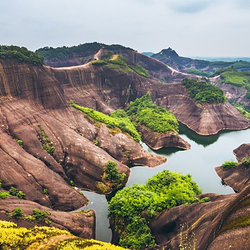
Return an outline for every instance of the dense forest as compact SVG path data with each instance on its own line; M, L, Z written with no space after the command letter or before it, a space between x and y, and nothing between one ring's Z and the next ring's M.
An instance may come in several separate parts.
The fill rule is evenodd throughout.
M66 46L54 48L52 47L47 47L41 48L35 51L40 55L43 56L46 60L50 59L65 60L66 58L75 54L79 55L83 53L90 52L96 52L102 48L104 48L110 50L127 49L132 50L131 48L125 47L121 45L116 44L110 45L106 45L102 43L94 42L93 43L89 43L81 44L77 46L68 47Z
M44 58L41 56L33 52L28 50L27 48L23 47L16 46L12 45L10 46L0 45L0 59L16 59L20 62L24 62L29 63L35 65L39 65L37 66L43 65L44 61Z
M208 104L217 103L222 103L226 101L226 99L224 93L221 89L217 87L212 85L205 82L197 82L196 80L190 79L184 79L182 82L182 83L188 90L189 96L194 100L198 102L205 103L210 103Z
M201 191L196 183L192 180L190 175L185 175L165 170L149 179L145 185L134 184L133 186L126 187L116 193L116 194L111 200L109 204L109 211L111 219L115 222L116 227L116 231L120 233L119 245L126 248L135 249L142 249L153 246L156 244L154 239L148 226L149 222L163 210L184 204L186 205L199 202L205 202L209 201L209 198L198 199L195 196L201 193Z
M172 113L171 111L167 110L163 107L158 106L154 104L149 93L140 98L137 98L135 101L131 102L127 110L126 109L127 113L131 118L137 125L143 125L149 128L153 131L155 132L164 133L170 131L174 132L178 132L178 122L176 118Z

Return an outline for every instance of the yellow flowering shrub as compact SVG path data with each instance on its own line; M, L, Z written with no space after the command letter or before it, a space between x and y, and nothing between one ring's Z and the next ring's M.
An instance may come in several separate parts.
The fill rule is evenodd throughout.
M18 227L15 223L4 221L0 221L0 249L7 250L11 249L12 250L26 249L29 250L38 250L40 249L44 250L48 249L65 250L79 250L83 249L90 250L120 250L125 249L108 243L100 242L100 241L84 239L77 237L73 235L67 231L58 229L53 227L36 227L30 228Z

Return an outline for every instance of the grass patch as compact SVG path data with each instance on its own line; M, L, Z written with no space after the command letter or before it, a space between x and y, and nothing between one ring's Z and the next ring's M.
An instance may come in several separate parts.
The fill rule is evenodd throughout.
M182 83L188 90L189 95L192 99L196 101L196 102L213 104L214 103L224 103L226 100L224 93L221 89L217 87L212 85L205 82L197 82L196 80L190 79L184 79L182 82Z
M192 74L203 76L208 77L210 76L210 74L206 72L200 70L194 69L189 69L188 68L187 73Z
M104 66L106 67L115 69L120 71L124 73L133 72L141 76L149 78L150 76L147 70L139 65L133 64L128 63L126 59L122 56L117 54L109 54L103 56L102 59L98 60L92 61L92 65L99 66Z
M139 142L141 139L140 135L133 124L127 116L125 112L126 111L120 110L116 111L111 114L110 116L94 110L90 108L80 106L74 103L71 103L71 107L75 108L83 112L95 120L101 122L105 124L110 128L114 128L116 127L120 128L123 132L127 133L132 136L135 141Z
M156 216L160 212L165 209L169 209L182 204L189 204L195 202L203 202L209 199L201 200L194 197L202 192L201 191L196 183L192 180L190 175L183 176L185 175L164 170L164 171L149 179L145 185L134 184L133 186L127 187L117 192L115 196L111 200L109 204L109 211L111 219L113 219L115 223L115 229L120 235L119 245L123 247L134 249L142 249L153 246L156 244L154 239L148 226L150 220Z
M250 72L244 72L230 71L226 71L221 74L221 76L224 82L228 84L232 84L239 87L244 86L250 85Z
M225 161L222 165L222 167L226 170L228 170L236 166L237 164L238 166L238 163L233 161Z
M245 117L250 120L250 112L249 112L246 110L244 105L238 103L234 103L233 106Z
M131 102L126 112L137 125L143 125L149 128L153 131L161 133L164 133L169 131L178 132L178 122L176 118L171 112L172 111L167 110L163 107L158 106L154 104L149 93L140 98L137 98L135 101Z

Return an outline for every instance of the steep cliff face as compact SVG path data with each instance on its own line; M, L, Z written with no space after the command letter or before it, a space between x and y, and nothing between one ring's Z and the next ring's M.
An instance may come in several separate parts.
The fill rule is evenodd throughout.
M245 118L233 107L228 103L209 105L199 105L192 100L188 95L186 90L182 84L164 84L154 79L142 77L134 73L125 73L103 66L95 66L88 64L86 65L68 68L52 69L55 76L60 83L64 85L65 95L71 94L74 90L75 102L87 106L106 112L108 112L108 106L114 109L124 107L130 101L145 94L150 91L152 98L156 104L170 109L176 116L179 121L186 125L197 133L203 135L208 135L215 134L222 130L235 130L244 129L249 127L249 121ZM80 97L85 96L84 100ZM84 90L81 86L85 86Z
M98 81L91 82L92 74L97 72L73 69L73 75L71 70L62 76L58 74L58 81L54 75L58 73L49 68L33 67L26 64L19 64L14 61L1 61L1 74L0 139L1 167L0 178L3 182L3 188L7 190L13 186L25 192L26 198L52 208L68 211L81 207L87 203L87 199L69 186L71 185L101 193L109 193L126 183L130 170L123 164L156 166L164 163L166 159L160 156L154 156L142 149L141 145L119 132L115 134L105 126L94 123L82 113L69 106L69 100L73 99L85 105L106 111L112 110L105 101L107 94ZM114 161L119 172L125 174L126 178L119 184L110 183L103 178L107 161ZM18 145L15 139L22 140L23 148ZM89 77L78 78L82 75L89 73ZM99 147L94 144L94 140L100 141ZM121 105L118 95L116 106ZM64 79L60 82L60 76ZM131 152L128 157L127 151ZM44 194L45 188L48 193Z

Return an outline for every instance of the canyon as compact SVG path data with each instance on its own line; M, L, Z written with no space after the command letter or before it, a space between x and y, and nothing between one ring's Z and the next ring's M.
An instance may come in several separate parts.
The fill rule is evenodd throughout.
M161 62L124 47L112 49L112 53L124 56L129 63L145 68L149 72L149 77L145 77L133 71L126 72L103 65L95 65L91 61L97 61L110 52L108 47L86 52L86 59L82 61L77 57L55 62L47 61L48 65L36 66L13 59L0 59L0 168L1 192L7 192L12 187L25 193L25 200L10 196L0 202L0 219L14 221L17 225L29 227L35 224L44 225L44 221L40 223L14 219L8 215L15 207L20 207L26 216L30 216L35 208L48 211L52 226L68 230L74 234L89 239L95 237L95 212L91 210L84 213L71 213L87 204L89 200L79 191L86 190L108 195L125 186L131 171L128 166L139 166L156 167L166 162L167 158L147 151L129 135L99 122L69 105L72 101L82 106L94 109L108 115L118 109L126 109L130 101L149 93L154 103L170 110L180 122L200 135L214 135L222 131L247 129L250 125L249 121L228 102L216 104L203 104L195 102L181 82L185 78L201 80L200 76L180 72ZM229 235L233 239L227 244L235 244L248 233L249 227L243 229L239 232L223 230L241 213L245 215L249 198L248 171L239 165L236 169L225 171L220 168L216 169L220 177L239 194L229 195L206 194L212 201L202 204L184 205L164 211L149 225L158 245L152 249L168 248L173 249L180 245L180 236L193 240L188 236L194 233L199 249L221 249ZM190 149L190 145L176 133L168 133L161 135L139 126L143 141L150 147L155 150L165 147L176 147L182 149ZM105 170L109 161L114 162L119 173L125 176L121 183L111 182L105 179ZM250 145L244 145L234 151L239 161L249 153ZM179 226L187 221L184 228Z

